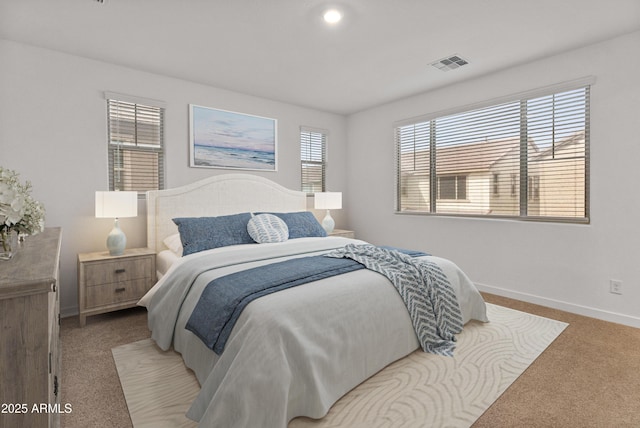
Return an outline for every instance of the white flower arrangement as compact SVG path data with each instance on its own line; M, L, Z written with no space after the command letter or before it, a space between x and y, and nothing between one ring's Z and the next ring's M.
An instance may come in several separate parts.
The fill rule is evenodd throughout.
M27 181L24 184L19 181L18 174L14 171L0 167L0 232L1 238L5 238L9 232L15 231L19 234L28 235L34 235L44 230L44 218L45 210L43 204L33 199L31 195L31 183Z

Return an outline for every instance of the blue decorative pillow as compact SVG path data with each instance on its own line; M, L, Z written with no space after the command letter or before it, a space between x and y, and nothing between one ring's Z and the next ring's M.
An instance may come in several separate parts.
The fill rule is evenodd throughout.
M210 249L233 245L244 244L249 244L254 242L247 230L247 225L251 217L251 213L243 213L225 216L211 217L175 218L173 220L178 227L183 248L183 255L186 255Z
M287 240L289 236L288 228L285 222L277 216L270 214L259 214L252 217L249 221L247 227L248 232L252 239L258 243L270 243L283 242Z
M281 213L270 213L282 219L287 225L289 232L289 239L293 239L307 237L327 237L326 231L325 231L312 213L308 211L301 211L303 212Z

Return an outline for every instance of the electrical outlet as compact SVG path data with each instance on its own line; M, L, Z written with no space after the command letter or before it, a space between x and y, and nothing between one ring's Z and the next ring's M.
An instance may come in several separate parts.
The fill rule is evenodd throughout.
M611 279L610 282L610 293L615 294L622 295L622 282L621 280L617 280Z

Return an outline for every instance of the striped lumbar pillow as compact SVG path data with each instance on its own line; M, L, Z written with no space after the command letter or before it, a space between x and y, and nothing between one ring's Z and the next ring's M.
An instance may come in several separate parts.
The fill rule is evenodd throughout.
M282 242L287 240L289 236L288 227L284 221L274 215L268 214L260 214L258 215L252 215L252 216L247 225L247 231L253 240L258 243L267 243Z

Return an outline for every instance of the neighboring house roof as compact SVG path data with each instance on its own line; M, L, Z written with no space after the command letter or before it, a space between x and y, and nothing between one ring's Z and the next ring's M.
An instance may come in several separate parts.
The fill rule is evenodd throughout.
M500 162L503 169L506 163L513 162L516 169L520 151L520 141L518 137L496 140L491 140L473 143L454 145L437 149L437 175L484 172L492 170ZM582 130L577 132L563 140L557 142L551 147L541 151L533 140L529 140L530 160L533 156L539 161L553 156L561 151L570 149L573 144L583 142L586 133ZM403 172L408 173L413 169L417 172L426 172L429 164L429 150L420 150L403 154L401 160ZM576 151L576 155L584 155L584 148L579 147Z
M442 174L462 172L482 172L491 170L498 162L509 159L514 159L519 157L520 147L520 139L516 137L505 139L495 140L449 147L438 150L438 173ZM531 139L529 143L530 150L539 151Z
M538 155L537 159L542 161L542 158L553 158L555 153L556 154L560 152L568 150L573 145L577 143L584 144L585 136L585 130L580 130L565 139L558 142L543 151ZM575 154L581 155L583 156L585 152L585 147L579 147Z
M520 141L518 137L506 138L508 139L491 140L474 143L454 145L437 149L437 160L438 174L451 174L481 172L489 171L497 162L506 158L519 155ZM403 171L407 171L411 162L426 167L429 163L429 150L423 150L412 153L403 154L402 159ZM530 139L529 144L531 149L537 152L538 150L534 143Z

